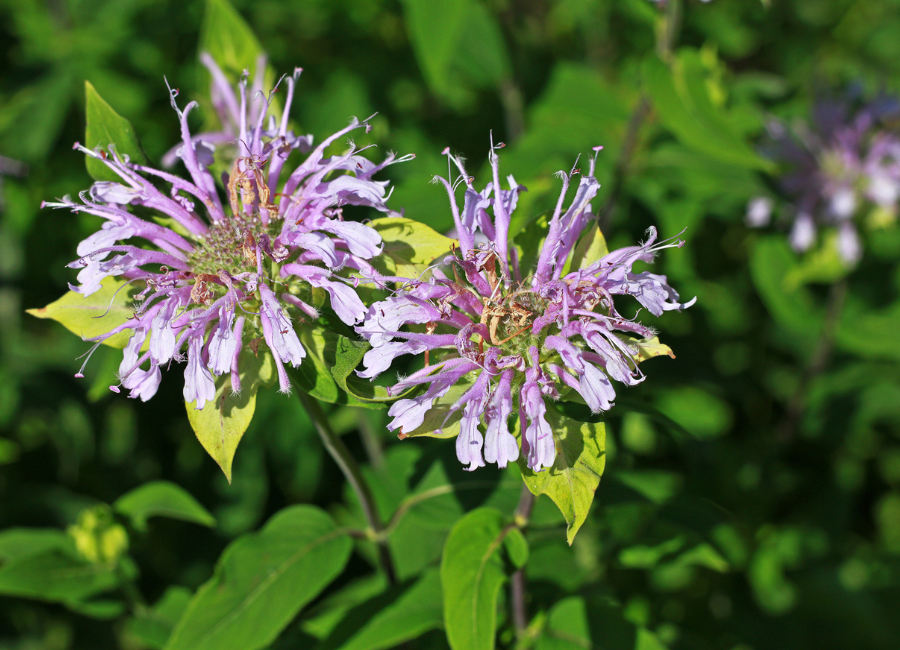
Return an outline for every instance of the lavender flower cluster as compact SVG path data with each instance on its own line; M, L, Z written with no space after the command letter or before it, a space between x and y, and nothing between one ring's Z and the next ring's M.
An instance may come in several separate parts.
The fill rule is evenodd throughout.
M767 148L770 157L789 168L779 183L792 202L790 243L799 253L808 250L816 243L818 229L836 229L838 253L847 264L856 264L863 254L856 222L865 217L877 225L896 221L900 198L900 137L885 125L885 118L900 116L900 102L884 97L854 109L851 101L821 101L815 108L812 126L801 124L792 130L780 122L772 122L768 128L771 141ZM747 221L750 226L761 227L769 224L775 205L771 197L754 198L748 205Z
M535 267L523 269L509 237L510 220L522 188L509 176L507 190L501 186L496 148L492 147L489 157L494 179L480 192L476 190L460 159L445 153L455 165L466 188L461 211L450 179L437 178L447 188L460 247L426 278L397 278L401 286L390 298L372 304L357 331L372 344L359 376L371 379L384 372L398 355L433 354L440 359L396 383L389 391L396 395L414 386L427 387L420 395L393 403L388 428L404 436L422 426L430 412L439 411L443 420L430 428L440 430L453 420L460 420L456 448L459 460L471 470L493 462L502 468L519 457L519 444L507 424L513 414L520 422L521 452L534 472L553 465L556 455L554 435L547 418L547 399L556 400L568 389L577 393L594 412L610 409L616 394L612 381L634 386L645 378L638 366L642 347L655 339L653 329L619 314L613 297L630 294L653 315L690 306L695 300L683 304L664 276L632 270L636 261L650 262L658 250L684 244L680 241L656 243L656 231L651 227L646 244L617 250L574 271L565 268L581 232L596 219L590 204L600 185L594 176L596 155L591 159L589 172L581 177L571 203L564 209L566 193L576 171L562 175L562 189ZM435 404L456 388L455 397L438 409Z
M300 69L283 81L287 88L282 118L266 117L274 95L248 91L247 74L241 79L237 94L211 59L203 57L213 76L213 91L224 132L191 136L187 119L196 101L179 110L176 91L169 90L181 127L182 145L174 152L187 169L190 179L133 163L110 147L109 153L76 145L83 153L101 161L120 178L120 182L98 181L76 201L68 197L45 205L99 216L105 220L101 229L78 244L79 258L68 266L79 269L76 291L86 297L99 290L104 279L114 275L141 287L132 318L93 340L98 345L119 332L132 331L118 373L121 386L145 402L155 394L161 381L161 366L186 359L184 398L200 409L215 396L214 376L230 373L232 390L241 390L238 359L243 345L264 340L275 359L281 391L291 390L284 363L297 367L306 355L288 311L313 319L318 311L301 298L310 285L327 291L336 314L349 325L358 322L366 310L356 291L334 272L345 267L365 276L374 273L368 261L382 250L381 237L370 227L341 219L342 205L363 205L387 212L387 182L374 180L376 174L395 160L392 154L376 166L353 148L339 156L324 157L327 146L356 129L369 129L368 122L355 121L312 148L312 136L298 136L288 129L288 118ZM224 180L226 199L222 201L211 172L216 144L235 142L238 151ZM285 164L296 149L309 155L287 174ZM127 207L143 208L151 218L140 217ZM152 180L166 184L168 191L159 190ZM147 248L133 242L141 238Z
M314 147L312 136L297 136L287 126L299 71L279 82L287 86L281 119L269 115L275 92L263 93L264 59L250 89L246 72L235 90L210 56L201 57L213 76L212 101L222 125L219 131L191 134L187 120L195 101L180 109L170 88L171 102L181 125L181 143L166 156L165 163L183 162L190 178L135 163L116 151L75 147L107 166L120 180L97 182L76 201L68 197L45 205L102 217L103 227L78 245L78 285L71 290L90 297L113 275L138 288L132 317L92 340L96 347L119 333L130 332L113 390L147 401L158 391L163 366L186 360L184 398L198 410L216 399L216 376L229 375L232 391L241 391L240 352L247 346L255 353L263 341L274 359L282 392L292 387L285 365L300 366L306 354L295 325L319 317L309 298L314 287L325 291L336 315L371 343L358 375L373 380L402 355L423 355L425 367L391 386L394 397L407 390L418 395L398 399L391 407L389 428L404 437L438 417L431 431L459 422L458 457L470 470L490 462L503 467L520 456L520 445L508 422L513 415L520 420L521 453L535 472L553 465L557 453L546 401L577 395L595 412L610 409L617 394L613 382L631 386L644 380L639 361L671 350L657 342L654 330L620 313L614 297L628 294L653 315L685 307L664 276L633 269L635 262L651 262L657 250L684 244L676 239L657 243L653 227L645 244L615 251L569 268L581 233L597 221L590 205L600 186L594 175L596 152L565 210L566 193L578 170L562 173L562 190L534 268L523 268L509 232L521 187L509 176L507 190L500 185L497 145L490 150L492 181L479 193L460 160L445 151L466 187L461 211L454 195L459 182L440 178L448 193L460 245L419 277L384 277L370 263L384 248L380 235L371 227L342 219L342 205L360 205L387 212L388 184L373 177L388 165L413 156L372 163L352 144L344 154L325 157L328 146L369 122L355 120ZM394 291L367 307L356 292L359 282ZM211 169L225 163L221 196ZM298 165L287 165L295 150L308 155Z

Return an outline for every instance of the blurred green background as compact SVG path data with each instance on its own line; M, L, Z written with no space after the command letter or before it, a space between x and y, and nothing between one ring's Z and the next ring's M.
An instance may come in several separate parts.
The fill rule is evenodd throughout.
M551 207L559 188L553 174L600 144L598 208L611 248L633 244L653 224L668 238L685 229L686 247L664 252L657 267L685 297L699 296L697 307L659 319L658 327L679 358L648 361L646 383L624 391L607 418L609 461L587 523L570 549L557 511L539 506L531 541L529 612L565 628L568 596L586 603L589 628L613 625L611 616L652 631L670 649L900 648L900 366L899 235L892 228L869 235L864 262L848 279L849 293L828 367L808 381L807 410L792 424L786 414L821 330L827 286L807 280L779 232L751 232L743 224L747 200L774 187L754 149L767 117L806 118L817 93L860 86L865 94L900 90L900 0L721 0L683 3L683 26L667 59L676 92L669 95L646 69L659 40L660 10L647 0L295 0L234 1L280 74L303 66L293 118L299 129L320 139L357 117L379 112L367 141L417 159L388 170L396 185L392 207L441 231L452 225L444 191L428 181L446 170L443 147L465 155L481 184L490 134L506 143L500 169L528 187L516 215L527 218ZM168 479L187 489L218 519L214 530L162 519L129 539L143 594L152 603L172 584L194 589L208 578L223 546L289 503L315 503L341 516L346 510L343 478L323 450L297 400L261 391L256 418L239 447L231 486L196 441L185 416L178 368L169 372L157 396L146 405L109 392L118 363L116 350L100 349L80 381L73 377L88 346L57 324L28 317L24 309L44 306L66 291L76 244L96 228L95 218L39 209L41 202L89 188L83 157L70 146L84 137L84 81L88 79L118 112L132 121L151 161L157 162L179 137L163 76L188 99L208 92L196 57L205 3L167 0L0 0L0 154L27 164L27 174L3 178L0 234L0 527L68 527L83 510L151 480ZM0 596L0 648L146 648L121 621L77 613L61 605ZM463 481L451 444L434 439L399 442L384 429L385 414L344 408L330 414L355 454L368 461L390 499L418 485L427 462L437 460L453 481ZM413 518L392 541L402 574L412 575L437 559L452 518ZM273 647L314 647L332 628L297 620ZM502 494L503 473L489 466L476 476L495 488L448 505L455 514ZM355 555L342 581L366 573L366 555ZM447 647L438 629L414 647Z

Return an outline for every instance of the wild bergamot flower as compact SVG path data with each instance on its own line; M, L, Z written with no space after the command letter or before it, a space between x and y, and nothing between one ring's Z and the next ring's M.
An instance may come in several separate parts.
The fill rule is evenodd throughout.
M865 217L871 225L882 225L895 222L900 201L900 136L885 123L900 114L900 105L895 98L882 97L876 101L858 106L848 100L822 100L815 106L813 127L800 123L792 130L775 120L768 126L770 141L767 146L769 155L788 169L779 181L783 191L792 200L790 243L800 253L814 246L819 228L836 229L838 253L846 263L855 264L863 254L856 224ZM769 197L756 197L748 204L747 223L758 228L768 223L775 205Z
M684 244L680 241L657 242L653 227L645 244L613 251L574 270L565 270L581 233L596 220L589 204L599 188L594 172L596 156L591 160L589 173L581 177L571 204L564 210L565 196L576 170L562 175L563 187L534 268L520 268L518 251L509 238L510 219L522 188L509 176L509 190L501 187L496 147L489 154L494 179L479 193L459 160L445 152L459 170L465 189L463 208L459 209L451 180L437 178L447 188L460 246L426 277L404 279L392 296L371 305L357 331L371 343L360 376L371 379L386 371L397 356L424 353L426 366L388 389L394 396L412 387L425 387L421 395L396 401L391 407L389 428L404 436L423 427L439 431L450 423L460 422L456 448L459 460L471 470L492 462L502 467L519 457L519 445L509 426L510 416L520 419L521 449L529 468L536 471L552 466L556 455L553 433L547 419L547 399L558 400L567 390L578 394L594 413L611 408L616 395L613 380L631 386L645 379L637 363L642 359L669 349L659 344L652 329L619 313L613 298L630 294L653 315L690 306L694 301L683 304L664 276L632 270L636 261L651 262L657 250Z
M343 205L361 205L387 212L388 182L373 180L378 171L397 160L391 154L379 165L367 160L352 143L346 153L325 157L328 146L356 129L370 130L369 123L355 120L311 150L312 136L296 137L287 127L298 72L283 80L287 87L282 119L266 118L272 96L257 92L249 98L246 73L235 91L214 73L214 97L236 110L235 156L219 190L211 172L215 147L224 139L191 137L187 116L198 104L191 101L182 112L176 104L177 91L170 91L172 105L180 119L182 144L176 153L186 167L189 179L134 163L114 149L92 151L76 144L85 154L101 161L120 178L119 182L98 181L76 201L68 197L45 205L96 215L105 220L101 228L78 245L79 258L68 266L79 269L77 292L87 296L99 290L104 279L114 275L140 287L131 319L92 340L98 344L120 332L131 331L119 370L121 386L145 401L157 393L163 365L186 359L184 398L200 409L215 396L214 376L230 373L233 391L241 388L238 360L242 347L249 344L254 352L263 340L273 355L282 392L291 390L284 363L299 366L306 353L293 326L297 318L317 318L318 312L308 301L312 286L326 291L336 315L348 325L361 320L366 310L350 282L334 274L344 268L370 278L374 272L367 261L382 250L381 238L371 227L342 219ZM290 155L297 149L310 151L305 160L283 173Z

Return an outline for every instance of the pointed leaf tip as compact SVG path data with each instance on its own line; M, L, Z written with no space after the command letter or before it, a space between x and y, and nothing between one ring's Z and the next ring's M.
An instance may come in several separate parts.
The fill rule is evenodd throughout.
M128 120L117 113L100 95L92 84L85 80L86 118L85 146L90 149L100 147L107 150L112 144L120 156L127 156L134 162L146 164L147 160L133 126ZM103 161L88 157L86 161L87 172L97 181L117 181L122 180Z

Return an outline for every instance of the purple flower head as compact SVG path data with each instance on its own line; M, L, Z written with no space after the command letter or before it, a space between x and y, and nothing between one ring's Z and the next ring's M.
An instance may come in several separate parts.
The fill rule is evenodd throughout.
M800 253L814 246L819 228L833 229L837 234L837 249L842 259L849 264L856 264L863 253L855 221L865 217L872 223L881 224L896 221L900 199L900 135L884 126L884 117L900 115L900 103L891 98L885 97L856 108L848 101L822 101L816 106L812 127L803 123L791 130L778 121L769 125L768 155L789 169L781 178L781 187L793 204L792 226L789 238L793 248ZM748 207L747 224L754 227L767 225L773 207L770 199L761 197L752 200Z
M632 270L636 261L651 262L657 250L684 244L680 241L656 243L656 231L651 227L646 244L618 250L569 270L579 235L597 220L590 205L600 185L594 177L595 157L591 159L589 173L580 177L570 204L565 206L567 191L578 170L561 174L563 187L534 267L521 269L518 249L509 242L510 220L522 188L509 176L506 189L500 182L497 147L492 147L489 158L494 178L480 193L458 158L446 154L459 171L464 193L461 209L452 181L437 177L447 190L460 245L428 277L406 279L390 297L371 306L357 331L371 343L358 375L371 379L385 371L396 356L424 354L425 366L388 389L394 395L416 386L425 389L418 396L397 400L390 409L389 429L398 431L400 436L458 425L457 456L471 470L492 462L503 468L521 455L535 472L554 465L556 448L546 400L577 393L594 412L610 409L616 396L613 381L632 386L645 378L638 365L645 347L656 344L653 330L618 313L614 297L627 294L654 315L690 306L694 301L683 304L663 276ZM509 425L513 417L519 417L520 445Z
M356 120L309 151L305 159L285 167L291 153L312 143L311 137L297 138L288 129L288 116L299 71L281 81L286 87L282 118L266 117L273 94L249 93L246 74L235 90L227 86L217 67L205 56L214 78L214 96L217 108L227 107L233 120L226 123L237 154L219 189L209 169L213 150L222 138L190 135L187 115L198 105L192 101L182 111L176 104L177 91L170 91L172 104L180 120L182 143L175 153L185 164L188 178L133 163L110 147L109 153L75 147L103 163L119 177L119 182L97 182L76 201L68 197L49 206L96 215L105 220L100 229L78 245L79 258L68 266L79 269L77 292L89 297L109 275L140 287L131 319L93 340L97 345L119 332L132 331L119 373L120 384L145 402L158 390L161 367L173 360L186 361L184 396L199 409L215 398L215 376L230 374L232 390L241 389L238 361L242 348L249 343L254 352L263 340L275 360L281 391L291 389L284 363L298 367L306 353L293 327L298 318L316 318L317 310L308 302L313 288L324 288L338 317L351 326L363 318L366 309L350 284L334 272L343 268L370 278L376 274L367 260L382 251L381 238L371 227L342 220L342 206L351 204L387 211L388 182L373 179L380 170L396 161L393 155L377 165L359 155L361 150L352 145L344 154L325 156L325 149L352 131L370 126Z

